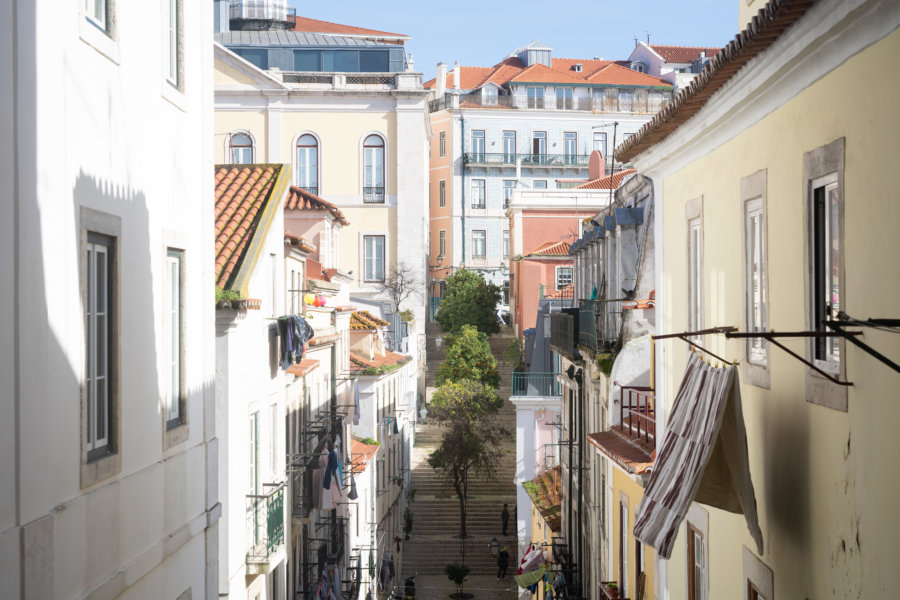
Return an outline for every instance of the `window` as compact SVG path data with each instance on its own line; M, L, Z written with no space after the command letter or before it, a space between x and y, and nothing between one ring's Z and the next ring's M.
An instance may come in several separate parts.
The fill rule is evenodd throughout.
M502 191L503 207L506 208L509 206L513 193L516 187L516 180L502 180Z
M813 269L811 310L815 330L823 332L831 331L823 324L828 320L837 319L838 313L842 309L841 286L842 249L841 239L842 213L836 173L816 180L812 183L812 257ZM835 373L839 372L840 356L839 337L822 337L814 339L814 357L816 365L825 370Z
M109 0L84 0L85 4L85 15L89 22L105 32L109 32Z
M632 62L631 65L631 69L634 71L641 73L645 73L645 67L643 63L641 62Z
M630 529L628 522L629 521L628 498L620 495L619 514L619 595L627 599L628 593L628 581L627 577L628 569L628 545L630 537L629 533Z
M274 474L277 473L277 451L278 429L278 405L276 403L270 405L270 422L269 426L270 430L270 442L269 463L270 473Z
M766 330L767 315L766 298L765 227L761 197L745 203L745 258L747 262L746 281L747 298L745 319L747 332L761 332ZM762 338L748 338L747 359L756 363L764 363L766 359Z
M624 133L623 136L623 141L627 140L633 136L635 134L633 133Z
M546 155L547 147L547 131L535 131L532 135L532 161L540 163Z
M364 280L368 282L376 282L384 280L385 245L385 236L381 235L368 235L364 237Z
M268 70L268 49L248 48L238 48L233 51L244 59L258 68L264 70Z
M486 180L482 179L472 179L472 192L471 207L474 209L482 209L486 208Z
M112 312L115 305L114 291L115 271L115 237L89 232L86 246L85 299L86 365L85 378L85 389L87 416L85 431L85 443L89 459L108 453L110 442L110 417L114 400L111 379L112 358L116 340L112 338L116 329Z
M446 132L442 130L439 134L439 156L443 158L446 154Z
M528 87L526 91L527 97L527 108L544 109L544 88L540 87Z
M608 157L607 156L607 134L604 132L593 132L593 143L592 150L600 151L604 158Z
M474 258L485 258L486 254L486 230L473 230L472 235L472 252Z
M571 110L573 107L573 88L569 87L556 87L556 95L557 103L556 108L559 109Z
M439 206L442 207L446 206L446 181L442 179L439 183Z
M254 160L254 150L253 141L249 134L245 133L234 133L229 138L229 150L230 162L233 164L252 164Z
M515 163L516 159L516 131L504 130L502 134L503 163Z
M509 245L510 241L509 230L503 230L502 237L502 259L509 259Z
M182 88L181 58L182 46L182 33L181 29L182 15L182 0L162 0L165 2L166 34L164 49L166 61L166 75L167 81L178 89Z
M182 337L183 319L182 311L183 285L183 252L175 249L168 249L166 259L166 273L164 301L164 312L165 360L167 376L165 391L165 406L167 427L178 426L182 421L182 405L184 400L183 385L183 341Z
M532 185L533 189L546 189L548 188L548 184L547 180L533 180Z
M258 493L260 485L259 476L259 412L254 412L249 419L249 488L252 494Z
M318 178L318 141L312 134L303 134L298 139L296 145L296 158L297 186L310 193L317 195L319 194Z
M563 132L563 145L565 161L568 164L574 164L577 160L576 156L577 152L577 132Z
M556 289L558 290L573 283L574 277L574 271L573 267L556 267Z
M368 135L364 141L364 203L383 203L385 198L384 177L384 141L379 135Z
M703 535L692 525L689 522L686 526L687 540L688 596L688 600L704 600L704 592L706 577L706 559Z
M696 331L701 329L702 323L702 235L701 220L699 216L688 220L688 331Z
M752 550L744 546L742 559L745 584L744 591L743 600L774 600L774 576L772 570L756 556Z
M634 90L623 90L619 90L618 98L619 102L619 110L623 112L629 112L633 110L634 98Z
M446 230L439 230L439 252L438 257L442 257L446 255Z
M474 162L481 162L484 160L485 146L485 130L472 130L471 135L471 143L473 158Z

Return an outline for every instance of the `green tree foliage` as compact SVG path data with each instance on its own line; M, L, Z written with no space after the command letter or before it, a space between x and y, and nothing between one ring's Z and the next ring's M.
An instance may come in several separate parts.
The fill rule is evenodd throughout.
M485 334L477 330L472 325L464 325L459 333L448 336L445 358L436 375L436 382L439 387L448 382L467 380L474 380L496 389L499 387L500 377L497 368L497 362L492 353Z
M496 315L496 308L501 298L500 287L486 283L481 276L472 271L462 268L446 279L446 291L435 318L444 331L456 333L465 325L471 325L486 334L499 333L499 326Z
M497 396L493 389L480 382L471 379L445 383L435 390L429 408L429 415L439 424L451 422L458 420L467 420L471 424L487 415L495 414L503 405L503 399Z

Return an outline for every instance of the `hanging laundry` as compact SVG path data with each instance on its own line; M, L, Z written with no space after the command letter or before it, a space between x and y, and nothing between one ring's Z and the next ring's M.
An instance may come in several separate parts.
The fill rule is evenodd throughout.
M358 493L356 487L355 478L351 472L350 479L350 490L347 497L351 500L356 500L358 497Z
M293 330L293 359L295 363L299 363L302 359L303 354L305 350L305 344L314 336L314 332L312 328L303 317L293 314L290 318Z
M293 333L294 331L292 322L286 318L279 318L277 322L280 339L281 361L281 367L284 371L293 364Z
M370 579L374 579L375 575L375 568L374 553L372 548L370 548L369 559L369 573ZM371 600L371 591L370 589L367 595L369 600Z
M396 418L394 418L393 421L393 431L394 435L395 435L399 434L397 421L399 420Z
M354 387L355 408L354 417L354 425L360 425L360 400L359 393L360 395L359 386L359 381L357 380Z

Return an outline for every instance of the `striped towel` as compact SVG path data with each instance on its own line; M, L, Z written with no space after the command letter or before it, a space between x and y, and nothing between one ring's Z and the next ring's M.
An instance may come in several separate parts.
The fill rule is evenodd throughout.
M757 545L758 552L762 554L762 534L758 524L755 496L749 470L746 433L744 425L739 386L736 382L737 372L733 365L717 368L709 366L696 354L692 354L674 402L664 439L643 497L634 529L635 538L655 548L658 554L667 560L670 556L676 535L692 501L696 501L734 513L744 514L750 533Z

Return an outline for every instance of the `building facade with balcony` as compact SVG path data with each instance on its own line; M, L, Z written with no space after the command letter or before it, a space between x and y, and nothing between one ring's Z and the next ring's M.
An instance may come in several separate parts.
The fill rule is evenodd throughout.
M894 537L900 523L892 508L900 486L896 463L897 388L900 351L896 325L898 239L892 198L896 189L894 81L884 76L900 50L900 5L874 1L740 1L741 32L671 104L673 109L616 150L654 184L657 279L657 330L668 335L728 327L688 338L703 347L707 362L735 363L732 377L755 499L757 526L733 507L695 496L674 535L670 558L655 562L660 596L705 598L892 597L900 594ZM679 403L699 401L690 395L675 401L687 365L697 362L687 343L677 340L657 341L656 403L671 412L656 426L663 444ZM685 468L684 462L667 472L656 466L651 477L665 481ZM706 418L690 420L694 429L708 426Z
M480 272L485 279L505 289L509 281L508 239L510 226L506 211L515 190L557 190L588 179L588 157L594 149L606 157L616 142L633 134L668 101L674 87L661 79L628 69L622 61L588 60L552 58L552 49L535 41L492 67L455 67L448 73L444 63L438 65L436 78L424 84L433 94L429 107L433 135L430 147L430 241L429 262L432 298L440 298L440 281L461 265Z
M0 596L5 599L147 598L206 599L217 597L220 498L216 483L218 446L214 399L213 218L211 128L212 8L208 3L176 1L141 3L118 0L63 3L16 0L2 3L0 66L0 231L3 312L0 320Z

